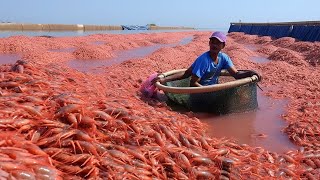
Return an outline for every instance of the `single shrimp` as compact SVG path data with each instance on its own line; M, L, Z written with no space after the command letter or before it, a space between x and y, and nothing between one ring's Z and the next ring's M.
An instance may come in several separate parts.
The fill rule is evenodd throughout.
M71 113L67 115L66 119L71 125L71 127L77 128L78 124L77 118L76 118L75 114Z
M156 141L157 144L162 147L166 144L165 143L162 138L160 134L158 132L154 132L154 137Z
M106 121L112 121L113 119L114 118L110 116L110 115L103 111L97 110L92 112L95 114L96 118L98 118L102 119Z
M75 112L79 112L81 110L81 106L79 105L74 104L70 104L65 106L64 106L59 109L55 115L56 118L62 117L69 113Z
M176 137L172 131L169 127L166 127L162 125L159 125L162 132L169 138L173 141L173 143L179 147L181 147L181 143L180 142Z
M29 171L19 170L13 170L15 171L11 171L10 173L14 178L28 180L35 180L36 178L35 179L35 174Z
M99 155L94 145L89 142L85 141L75 141L75 144L80 148L81 152L85 152L84 151L94 155L96 156L100 156Z
M186 137L181 133L179 133L179 137L180 141L182 144L184 146L188 148L190 148L190 143Z
M193 164L198 165L209 165L214 163L211 161L212 160L206 157L195 157L193 158L192 158L190 162Z

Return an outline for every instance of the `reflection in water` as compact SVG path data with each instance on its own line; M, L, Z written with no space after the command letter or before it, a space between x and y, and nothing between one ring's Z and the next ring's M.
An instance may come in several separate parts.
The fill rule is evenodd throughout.
M244 47L252 51L256 51L257 50L259 46L258 45L248 44L244 44Z
M254 61L252 62L261 63L266 63L271 61L267 58L262 56L252 56L254 57L250 57L250 60Z
M14 64L15 62L21 58L21 56L16 54L0 54L0 65L5 64Z
M286 134L282 132L282 128L286 127L286 122L280 118L284 112L284 108L287 104L287 101L283 100L277 100L269 98L263 95L259 92L258 96L259 108L258 110L251 112L233 114L221 116L213 116L212 114L196 113L196 115L200 120L208 125L208 134L215 137L225 137L235 139L238 143L242 144L242 143L251 145L252 146L259 146L271 151L277 152L279 153L289 151L287 150L297 149L297 147L291 142ZM265 135L267 137L259 137Z
M260 56L253 56L249 58L251 59L250 60L256 63L266 63L271 61L266 57ZM257 51L257 49L261 47L261 45L249 44L244 44L244 48L245 47L250 50L253 51Z
M69 61L69 67L76 69L79 71L84 72L91 72L98 73L100 72L99 68L101 68L104 66L110 66L114 64L118 64L131 59L142 58L149 55L150 54L161 48L166 47L174 47L180 45L185 45L191 42L193 38L194 37L189 37L182 39L179 43L171 44L157 44L152 46L142 47L124 51L121 51L117 53L115 58L113 58L105 60L83 60L77 59Z

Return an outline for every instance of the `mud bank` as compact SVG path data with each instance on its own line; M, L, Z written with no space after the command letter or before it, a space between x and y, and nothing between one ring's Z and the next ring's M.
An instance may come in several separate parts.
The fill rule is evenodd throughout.
M223 50L230 55L238 69L255 69L263 75L262 87L280 87L263 92L272 98L285 98L290 101L283 117L290 124L284 130L295 144L302 146L299 151L291 151L281 154L270 152L260 147L251 147L245 144L238 144L227 139L211 137L206 134L206 126L190 113L177 113L163 102L142 97L138 91L140 84L147 76L156 71L162 72L188 67L196 57L208 49L208 38L211 32L181 32L179 33L165 33L122 35L93 35L82 37L63 37L55 38L18 36L0 39L0 54L19 54L22 60L14 64L5 64L0 66L0 127L1 131L0 152L3 158L0 160L1 176L6 178L13 177L18 179L26 176L37 178L54 177L58 179L72 178L147 179L153 178L162 179L172 178L183 179L213 179L230 177L231 179L284 178L319 178L320 164L320 127L319 117L320 105L320 90L319 69L320 43L299 42L291 38L284 38L273 40L269 37L261 37L236 33L229 33L227 47ZM92 60L113 58L118 51L159 44L173 44L193 35L193 40L189 44L162 48L143 58L133 59L101 69L100 74L83 73L69 67L67 62L76 59ZM270 62L266 63L258 63L250 61L250 57L260 55L267 56ZM245 44L263 45L258 50L252 50L246 48ZM228 161L232 162L231 168L221 167ZM62 51L71 48L75 51Z

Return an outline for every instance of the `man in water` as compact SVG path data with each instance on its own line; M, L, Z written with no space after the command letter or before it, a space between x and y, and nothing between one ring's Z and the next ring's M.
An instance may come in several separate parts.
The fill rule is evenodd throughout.
M190 86L195 87L199 87L203 86L216 84L218 83L218 79L222 69L226 69L235 79L239 79L249 77L256 75L261 81L261 76L254 71L250 70L242 71L238 71L233 64L231 58L226 54L220 51L225 47L227 37L224 33L217 31L210 36L209 40L209 44L210 50L206 52L199 56L191 66L183 73L173 75L168 77L164 77L160 76L159 78L154 79L153 83L154 82L158 81L162 83L174 80L183 79L191 76Z

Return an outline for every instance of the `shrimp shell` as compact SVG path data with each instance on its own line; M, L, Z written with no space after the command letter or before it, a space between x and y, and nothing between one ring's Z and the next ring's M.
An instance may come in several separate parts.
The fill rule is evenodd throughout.
M82 106L74 104L69 104L69 105L61 107L57 112L55 115L56 118L65 116L66 114L74 112L78 112L80 111L80 107Z

